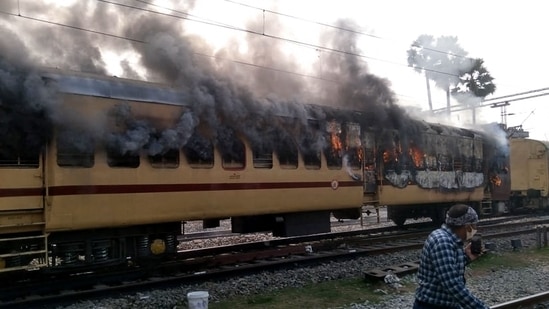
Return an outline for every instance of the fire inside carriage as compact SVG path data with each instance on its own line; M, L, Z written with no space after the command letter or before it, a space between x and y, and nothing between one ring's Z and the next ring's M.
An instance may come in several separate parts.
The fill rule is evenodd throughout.
M0 272L45 268L49 269L84 268L166 257L176 252L182 221L203 220L205 228L218 226L220 220L231 218L232 230L239 233L270 231L277 237L330 232L330 216L340 219L361 217L364 205L387 206L389 219L402 226L408 218L429 217L439 223L449 205L458 202L469 203L486 216L508 212L512 173L509 169L509 145L493 137L504 132L497 126L489 133L408 119L399 126L379 124L372 113L334 109L322 106L289 104L279 111L268 113L257 110L241 116L218 110L205 110L187 103L186 94L163 85L70 72L46 71L39 76L57 98L57 108L69 111L71 118L43 127L51 132L43 143L26 143L32 132L16 132L17 127L2 136L0 151Z

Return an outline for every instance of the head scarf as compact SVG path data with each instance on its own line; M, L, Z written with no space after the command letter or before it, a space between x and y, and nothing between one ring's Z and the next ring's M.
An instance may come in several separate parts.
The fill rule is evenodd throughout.
M445 222L447 225L458 226L463 226L467 224L476 224L478 221L478 216L474 209L471 207L469 207L466 213L463 215L459 217L455 218L450 217L447 212Z

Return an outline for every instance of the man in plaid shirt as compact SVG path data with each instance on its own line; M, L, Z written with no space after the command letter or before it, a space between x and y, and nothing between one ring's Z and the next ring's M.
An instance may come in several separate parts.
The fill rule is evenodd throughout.
M421 255L417 279L419 285L416 291L413 309L431 309L486 308L490 308L477 298L467 289L464 274L466 265L478 257L472 253L468 244L464 249L464 241L469 242L476 232L476 224L478 220L478 216L474 209L464 204L456 204L449 209L446 215L446 220L442 227L432 232L425 242Z

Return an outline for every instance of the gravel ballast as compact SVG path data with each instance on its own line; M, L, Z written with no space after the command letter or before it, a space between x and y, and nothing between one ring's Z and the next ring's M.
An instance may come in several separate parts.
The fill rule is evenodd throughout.
M296 288L308 284L332 280L361 276L365 269L390 266L419 259L420 249L377 256L364 257L349 261L328 262L318 266L270 272L264 272L243 277L234 278L220 282L212 282L162 290L152 290L145 293L124 295L118 298L109 298L84 301L60 308L74 309L95 308L186 308L186 292L202 290L209 291L209 303L237 296L258 294L291 287ZM549 261L546 265L535 265L514 269L501 268L493 269L482 276L468 277L468 286L477 296L488 304L492 305L549 290ZM397 290L388 286L383 290L378 291L383 299L381 303L374 304L367 301L360 303L344 303L332 309L388 309L411 308L414 299L413 292L408 291L415 289L415 275L411 274L402 278L400 283L407 287L406 292ZM488 254L499 254L512 251L511 238L490 241L495 245L496 249ZM512 237L521 240L523 251L536 246L535 234Z

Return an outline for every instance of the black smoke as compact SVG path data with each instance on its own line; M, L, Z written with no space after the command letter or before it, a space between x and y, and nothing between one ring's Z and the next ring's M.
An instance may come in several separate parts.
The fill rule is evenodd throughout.
M40 3L30 2L20 7L7 5L4 9L12 13L19 12L26 16L50 16L56 23L70 25L70 28L29 21L15 16L10 16L0 24L0 55L2 132L16 152L24 152L26 147L38 148L49 138L53 122L64 123L67 119L62 112L54 108L58 99L53 88L35 72L42 66L93 73L103 75L107 74L106 51L118 54L133 53L138 60L137 64L126 59L121 61L122 77L142 79L166 83L187 94L187 101L182 103L191 107L180 114L178 123L172 128L159 129L145 119L135 119L128 106L120 105L110 112L111 117L118 119L119 131L100 134L109 148L117 148L120 154L133 153L145 148L152 155L180 148L190 142L197 143L201 140L194 134L200 129L218 145L235 148L231 141L235 132L243 134L257 147L274 149L289 136L297 140L301 149L315 152L325 148L328 143L325 133L327 122L338 115L338 109L349 109L361 111L365 117L356 120L367 126L391 128L401 132L400 140L405 146L420 127L406 115L397 103L389 81L372 74L363 60L355 55L362 53L355 33L327 28L319 44L331 48L332 52L322 52L322 71L316 71L329 81L317 83L309 78L285 73L299 71L299 59L287 55L281 42L266 37L248 33L246 54L242 55L236 42L216 52L215 58L205 58L203 54L214 55L213 50L204 38L185 34L185 20L138 9L155 10L144 2L132 2L136 9L94 1L76 1L72 7L57 7ZM183 16L182 12L191 12L195 2L175 2L176 11L172 15ZM282 35L283 23L271 18L268 31L271 36ZM259 14L247 23L248 29L259 29L264 21ZM262 68L251 68L226 59L243 59ZM356 26L351 21L343 20L336 23L340 28L352 28ZM326 106L325 110L317 108L316 104Z

